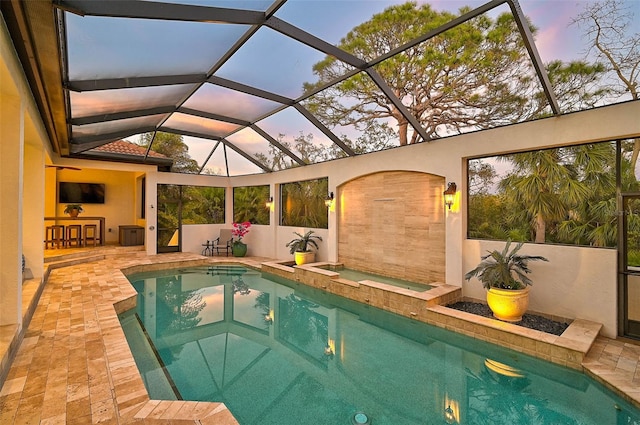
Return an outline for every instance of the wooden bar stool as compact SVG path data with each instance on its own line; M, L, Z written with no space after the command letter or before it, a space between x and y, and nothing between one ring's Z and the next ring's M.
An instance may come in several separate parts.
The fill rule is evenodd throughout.
M85 223L83 232L84 240L84 246L88 246L89 241L91 241L94 247L99 243L99 238L97 230L97 225L93 224L86 224Z
M49 243L51 246L51 248L57 247L58 249L65 246L65 225L52 225L46 227L45 236L45 249L49 248Z
M75 247L81 247L83 243L82 232L82 225L78 225L74 224L75 225L67 225L66 234L66 246L71 247L75 243Z

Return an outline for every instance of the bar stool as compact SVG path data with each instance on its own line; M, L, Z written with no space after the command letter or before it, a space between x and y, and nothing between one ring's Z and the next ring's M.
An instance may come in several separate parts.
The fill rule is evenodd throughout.
M49 243L53 249L55 247L59 248L64 247L65 243L65 225L52 225L46 227L45 236L45 249L49 249Z
M94 247L96 246L99 239L97 232L97 225L93 224L86 224L85 223L83 232L84 236L84 246L88 246L89 241L91 241Z
M82 225L78 225L74 224L75 225L67 225L66 234L66 246L71 247L75 243L75 247L81 247L83 243L82 234Z

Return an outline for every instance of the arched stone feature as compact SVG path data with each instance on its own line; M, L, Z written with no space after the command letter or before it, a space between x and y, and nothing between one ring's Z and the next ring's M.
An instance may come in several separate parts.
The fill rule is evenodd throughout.
M443 177L420 172L392 171L372 174L349 181L338 188L338 260L347 267L421 283L445 282L445 215L443 197L445 182Z

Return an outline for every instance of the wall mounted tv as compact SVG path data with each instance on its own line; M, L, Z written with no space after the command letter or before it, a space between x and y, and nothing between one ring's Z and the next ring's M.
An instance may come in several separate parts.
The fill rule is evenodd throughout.
M105 203L105 184L96 183L59 182L59 203L101 204Z

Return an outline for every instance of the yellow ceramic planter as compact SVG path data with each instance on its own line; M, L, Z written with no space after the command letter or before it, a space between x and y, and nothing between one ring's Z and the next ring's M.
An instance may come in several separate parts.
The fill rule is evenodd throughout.
M295 252L294 254L295 264L300 265L314 262L315 258L315 252L311 251L309 252Z
M530 287L519 290L514 290L494 288L490 288L487 292L487 302L495 317L500 320L511 322L518 322L522 320L523 314L527 311L529 302L529 293Z

